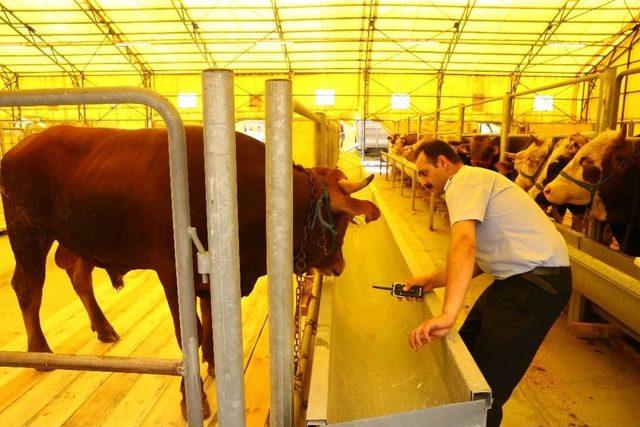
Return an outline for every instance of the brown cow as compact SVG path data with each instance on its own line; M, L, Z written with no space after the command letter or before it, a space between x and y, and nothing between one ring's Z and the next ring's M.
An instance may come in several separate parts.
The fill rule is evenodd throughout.
M17 263L11 283L18 298L28 336L28 351L51 352L42 331L39 316L45 273L46 256L54 240L86 262L119 274L135 269L151 269L156 271L164 288L179 344L180 334L171 207L167 132L163 129L125 130L56 126L26 138L3 156L0 183L10 243ZM368 185L372 176L359 183L349 182L340 170L327 168L306 169L295 165L293 173L293 220L294 248L302 250L305 258L305 269L316 267L325 275L339 275L345 267L341 247L349 221L356 215L364 215L367 222L377 219L381 213L372 202L350 198L349 194ZM258 277L266 274L265 167L265 145L244 134L236 133L240 264L242 297L251 292ZM201 127L186 127L186 133L191 221L200 236L206 236L203 133ZM335 225L335 234L320 224L312 228L309 214L326 190ZM202 286L196 274L196 293L202 298L208 298L208 286ZM318 242L335 237L332 248L325 251ZM301 247L304 233L308 235L308 244ZM203 393L206 415L210 411ZM204 332L205 341L210 333Z
M557 203L567 202L585 205L593 201L591 214L597 219L608 223L616 240L622 244L623 251L629 255L640 256L640 222L638 215L635 198L640 197L640 163L638 149L632 142L626 139L626 125L622 124L620 132L606 131L580 149L572 161L563 169L561 174L544 188L544 195L550 202Z

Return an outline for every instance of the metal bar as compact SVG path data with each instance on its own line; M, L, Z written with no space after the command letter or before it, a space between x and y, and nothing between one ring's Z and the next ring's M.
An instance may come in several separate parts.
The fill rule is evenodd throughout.
M428 215L428 228L430 231L434 231L434 226L435 206L436 196L434 191L432 190L430 193L430 197Z
M597 109L596 132L602 132L606 130L609 118L613 115L614 109L617 109L614 105L616 97L615 93L617 92L616 81L616 67L608 68L601 73L598 102ZM614 125L612 129L615 129L615 120L613 124Z
M508 144L510 128L512 119L512 108L513 106L511 98L512 94L508 92L504 94L503 101L502 121L501 125L500 146L500 161L504 160L506 153L508 149Z
M54 369L130 373L181 376L181 360L125 357L77 355L29 352L2 351L0 355L0 366L42 369Z
M275 427L290 426L293 422L293 353L292 283L293 267L293 235L292 224L293 220L292 149L292 85L290 80L275 79L266 81L266 178L267 200L267 265L269 288L269 309L271 394L270 417L270 425Z
M271 0L273 16L274 16L274 22L276 26L281 44L282 54L283 52L287 66L289 79L293 79L293 72L286 44L285 45L286 39L282 26L282 21L279 14L278 7L275 0Z
M296 373L296 384L294 398L294 414L295 426L299 426L303 425L301 417L303 412L303 402L306 396L305 390L308 386L308 378L311 370L309 364L311 352L311 345L315 337L319 311L320 299L322 291L323 276L317 272L314 275L310 301L307 313L302 342L298 370Z
M413 169L411 193L411 207L414 211L415 209L416 187L417 175L417 170Z
M130 103L147 105L155 109L167 123L171 196L176 269L180 315L182 348L186 368L184 374L187 401L188 419L190 425L202 425L202 401L198 354L198 336L196 322L196 316L193 262L191 239L187 232L190 225L190 213L186 148L184 125L175 107L164 97L150 90L136 87L116 87L112 88L89 88L0 91L0 106L25 106Z
M308 119L313 121L318 124L321 124L322 120L318 115L314 113L305 106L297 101L293 99L293 112L294 112Z
M405 167L404 160L402 160L401 163L400 172L401 170L400 183L400 193L401 197L403 195L404 187Z
M513 98L536 93L541 91L548 90L579 83L598 79L601 77L601 73L596 73L564 81L557 83L544 86L520 92L517 92L510 95Z
M616 125L619 107L619 101L621 90L622 80L627 76L634 74L640 74L640 67L635 67L624 70L619 73L616 78L612 104L609 113L607 121L607 126L612 129L615 129Z
M238 229L236 145L235 136L233 74L231 70L211 69L204 71L202 76L203 92L203 121L205 160L205 172L208 237L209 246L208 250L209 266L215 266L210 273L211 279L210 283L216 380L218 421L221 426L240 426L245 424L245 406L244 401L242 331Z
M463 138L464 128L465 104L461 103L459 104L458 117L458 128L457 137L458 141L462 142Z

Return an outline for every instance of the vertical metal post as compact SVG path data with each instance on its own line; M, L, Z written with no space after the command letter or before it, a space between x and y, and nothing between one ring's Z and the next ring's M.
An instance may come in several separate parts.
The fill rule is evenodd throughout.
M329 167L330 160L329 147L329 141L327 129L327 122L325 114L321 113L316 113L320 119L320 124L316 125L320 131L318 139L320 143L320 163L315 166Z
M629 121L627 127L627 136L630 137L634 135L635 133L635 121Z
M430 198L428 214L428 227L430 231L434 231L434 226L435 206L436 196L434 191L432 189L430 193Z
M404 188L405 166L404 159L402 159L400 169L401 169L400 184L400 194L402 197Z
M410 132L410 119L411 121L410 117L407 117L406 122L406 134L409 134Z
M367 120L366 115L362 121L362 125L361 130L362 128L361 137L362 146L361 159L362 162L364 165L366 146L366 124Z
M234 108L233 71L219 69L203 71L203 109L206 199L208 234L208 255L211 268L210 283L216 379L218 423L222 426L243 426L245 422L245 410L244 397L241 301L239 259L236 150Z
M417 134L416 141L419 141L420 139L421 134L422 120L422 116L419 115L418 118L418 123Z
M508 142L509 136L512 117L512 97L510 93L506 92L503 98L502 122L501 125L500 152L500 161L504 160L506 151L508 150Z
M597 118L596 127L596 132L603 132L609 127L616 130L617 110L615 104L617 99L615 94L616 90L616 67L611 67L604 70L600 79L600 88L598 100Z
M458 127L457 140L461 143L463 139L465 114L465 105L462 103L459 104L458 115Z
M413 170L412 179L411 198L412 199L411 203L411 207L414 211L415 209L416 187L417 176L417 172L414 168Z
M270 406L270 426L277 427L291 426L293 422L293 316L292 280L293 272L293 207L293 190L291 153L292 128L291 124L292 110L292 91L291 80L274 79L266 81L266 178L267 212L267 265L269 289L269 306L271 395Z
M396 160L394 157L392 160L392 165L391 169L392 175L392 188L395 188L396 172Z
M439 129L440 114L440 110L436 110L434 118L434 135L436 138L438 137Z

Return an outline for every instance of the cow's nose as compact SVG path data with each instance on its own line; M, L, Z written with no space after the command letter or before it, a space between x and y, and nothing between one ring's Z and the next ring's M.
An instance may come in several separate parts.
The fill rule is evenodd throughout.
M545 187L543 191L543 192L545 196L545 197L550 195L551 193L551 188L549 186L545 186Z
M340 276L341 272L342 274L342 269L338 267L333 267L331 270L333 276Z

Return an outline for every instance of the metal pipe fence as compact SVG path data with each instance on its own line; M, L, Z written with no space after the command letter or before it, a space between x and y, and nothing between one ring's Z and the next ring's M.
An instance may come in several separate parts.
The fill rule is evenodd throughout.
M169 163L171 197L177 280L184 368L181 372L185 380L185 389L187 400L187 412L189 425L203 425L201 385L198 356L198 336L196 324L196 315L194 281L191 246L191 239L188 233L190 217L186 147L184 126L177 110L166 98L150 90L134 87L50 89L36 90L13 90L0 92L0 107L21 106L105 104L143 104L155 109L166 122L169 142ZM67 369L82 369L88 366L67 363L58 365ZM135 365L140 369L135 372L146 373L145 366ZM45 367L46 358L30 364L38 363ZM6 366L2 359L4 354L0 353L0 365ZM92 366L99 366L103 363L99 361ZM104 367L110 366L110 363L105 363Z
M231 70L213 69L204 71L202 75L204 148L205 154L205 173L208 243L207 259L209 267L211 304L216 380L218 422L222 426L240 426L245 424L245 406L244 397L241 298L240 285L239 235L238 216L236 146L234 112L234 91L233 74Z

